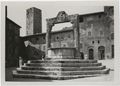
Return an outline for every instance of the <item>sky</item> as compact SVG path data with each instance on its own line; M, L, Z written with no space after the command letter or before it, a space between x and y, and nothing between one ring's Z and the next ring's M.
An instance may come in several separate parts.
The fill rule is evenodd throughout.
M7 5L8 13L7 15L8 17L9 18L15 22L22 27L20 30L20 34L21 36L25 36L26 34L26 9L33 7L34 7L38 8L42 10L42 32L46 32L46 19L49 18L56 17L59 11L65 11L68 15L75 14L84 14L98 12L104 11L104 6L94 5L96 4L92 5L91 3L87 2L88 3L76 2L7 2L3 4L6 5ZM59 30L63 28L64 27L68 27L72 25L72 24L68 22L69 23L56 24L53 28L54 32L55 30Z

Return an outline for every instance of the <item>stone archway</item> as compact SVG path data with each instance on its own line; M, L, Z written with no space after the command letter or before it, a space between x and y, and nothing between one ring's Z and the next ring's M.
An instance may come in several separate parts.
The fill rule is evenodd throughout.
M61 23L70 22L74 25L72 26L74 30L74 45L76 50L76 54L74 55L79 56L80 56L79 51L80 50L79 45L79 15L78 14L72 15L68 15L64 12L66 11L60 11L57 16L58 17L51 18L46 20L47 22L47 26L46 41L46 49L47 47L46 52L46 57L48 53L48 51L51 47L51 34L52 28L54 25L55 24Z
M103 46L99 46L98 49L98 56L100 60L105 59L105 47Z

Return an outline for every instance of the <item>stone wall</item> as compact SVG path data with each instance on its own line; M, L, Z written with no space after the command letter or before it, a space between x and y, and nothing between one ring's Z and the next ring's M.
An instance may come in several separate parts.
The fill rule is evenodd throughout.
M6 67L17 66L18 64L19 50L20 46L19 48L20 42L20 36L19 38L20 32L20 26L15 23L11 20L7 18L6 19L6 32L5 30L6 34L6 38L4 39L6 39L5 52L6 58L5 59Z
M74 41L73 34L73 30L69 30L71 31L64 31L66 32L62 31L61 33L52 33L51 40L51 44L52 48L63 47L72 47L70 48L74 47ZM41 34L40 36L38 33L38 35L30 37L26 39L26 38L23 38L23 41L25 39L26 41L25 42L29 41L28 42L27 47L28 45L34 48L29 48L31 53L26 52L28 56L29 59L29 55L31 57L36 57L32 54L35 52L38 51L42 52L46 52L46 46L45 42L46 42L45 38L45 34ZM31 49L35 48L34 49L34 50ZM35 50L36 48L36 51Z
M110 12L110 13L110 16L109 13L107 13L108 15L107 14L106 16L106 12L103 13L102 13L94 15L84 16L83 18L83 22L80 23L80 41L81 39L80 43L82 44L82 48L80 50L82 53L83 51L85 55L86 53L89 57L89 49L93 49L94 53L93 51L94 55L93 54L95 60L96 59L100 59L99 54L99 50L97 49L101 46L104 46L105 48L105 59L112 58L113 58L111 52L112 54L112 50L111 46L114 45L114 39L115 38L111 39L112 35L114 38L114 18L113 16L115 15L111 15L112 14L114 14ZM108 12L110 11L106 11Z

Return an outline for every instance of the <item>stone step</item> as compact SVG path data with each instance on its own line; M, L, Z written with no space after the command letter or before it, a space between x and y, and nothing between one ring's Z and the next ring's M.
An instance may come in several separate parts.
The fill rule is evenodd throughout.
M81 58L79 57L73 57L71 58L66 56L66 58L64 55L64 58L57 57L51 58L53 57L47 58L44 59L47 60L53 60L57 59L55 60L60 59L58 60L63 59L74 59L78 60L76 59L81 60ZM83 60L84 60L84 59L83 58Z
M57 63L25 63L26 66L33 66L46 67L52 67L50 66L55 67L55 66L60 67L75 67L79 66L80 67L93 66L101 66L103 64L99 63L61 63L63 64L59 63L55 64Z
M17 73L22 74L32 74L45 75L58 75L56 76L67 75L65 76L69 75L67 76L72 75L86 75L99 74L108 74L109 73L109 69L97 70L81 71L45 71L31 70L23 70L19 69L21 70L17 70L16 69Z
M68 58L47 58L42 61L86 61L95 62L93 61L97 62L97 60L93 60L87 59L87 60L75 58L70 58L72 59Z
M60 60L57 59L53 60L29 60L28 63L54 63L52 62L57 63L97 63L97 60L87 60L73 59L62 59Z
M54 80L61 80L72 79L79 78L90 77L94 77L103 75L105 74L101 74L87 75L73 75L65 76L67 75L62 76L50 75L45 75L31 74L22 74L15 72L13 74L14 79L15 78L24 78L37 79L47 79L51 80L49 79Z
M53 71L53 70L62 71L74 71L77 70L75 71L86 70L101 70L107 68L104 66L99 66L95 67L97 66L89 67L33 67L27 66L23 66L22 69L25 70L42 70L40 71L44 70Z

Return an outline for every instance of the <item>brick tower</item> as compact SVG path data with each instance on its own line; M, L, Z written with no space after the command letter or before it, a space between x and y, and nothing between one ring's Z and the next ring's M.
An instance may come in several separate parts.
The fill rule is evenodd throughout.
M40 9L33 7L28 9L27 8L26 21L26 35L33 35L38 33L42 33L42 14Z

